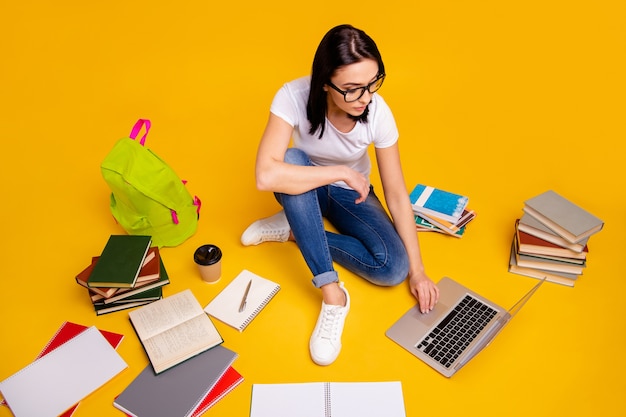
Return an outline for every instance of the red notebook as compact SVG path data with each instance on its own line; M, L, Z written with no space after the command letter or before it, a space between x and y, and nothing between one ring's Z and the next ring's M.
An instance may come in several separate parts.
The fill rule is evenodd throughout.
M190 417L198 417L214 405L233 389L243 381L243 376L231 366L227 370L204 398Z
M38 359L52 351L66 342L70 340L88 328L89 327L70 322L64 322L54 335L35 359ZM99 330L100 332L111 345L115 348L117 348L123 339L124 335L102 330ZM77 403L59 416L61 417L71 417L79 404ZM0 405L6 405L6 401L1 400Z

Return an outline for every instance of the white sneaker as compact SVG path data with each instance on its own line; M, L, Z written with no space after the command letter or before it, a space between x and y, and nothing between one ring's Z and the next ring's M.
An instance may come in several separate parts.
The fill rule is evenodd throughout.
M319 365L328 365L335 361L339 354L341 349L341 337L346 317L350 307L350 297L343 283L339 283L340 287L344 292L346 296L346 306L328 305L322 302L322 308L312 335L310 341L310 353L314 362Z
M244 246L257 245L263 242L273 241L276 242L284 242L288 240L290 233L290 227L283 210L272 216L258 220L251 224L244 232L241 237L241 242Z

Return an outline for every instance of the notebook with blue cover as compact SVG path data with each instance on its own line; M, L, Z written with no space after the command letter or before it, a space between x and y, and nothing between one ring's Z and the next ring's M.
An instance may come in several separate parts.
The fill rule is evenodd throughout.
M410 194L410 199L413 209L416 214L422 213L440 218L454 224L456 224L461 216L469 201L469 197L447 191L434 187L421 184L417 184Z

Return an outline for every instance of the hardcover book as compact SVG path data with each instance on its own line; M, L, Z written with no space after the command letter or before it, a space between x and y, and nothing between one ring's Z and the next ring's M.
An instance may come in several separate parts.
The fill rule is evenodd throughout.
M159 278L159 274L160 260L158 248L152 246L149 250L145 258L136 281L136 287L144 283L155 281ZM120 288L112 287L106 287L102 288L94 287L89 287L88 283L88 279L93 269L99 258L99 256L94 256L92 260L91 264L82 271L76 276L76 282L83 287L89 288L91 292L99 295L103 298L108 298L121 291Z
M106 244L87 281L89 287L97 287L132 288L135 284L151 244L151 237L138 235L111 235Z
M589 239L589 237L583 239L577 243L571 243L553 231L530 215L525 213L524 213L519 220L518 229L539 238L576 252L582 252L585 248Z
M134 295L128 298L111 303L104 303L104 300L93 302L94 309L97 315L101 315L132 308L145 305L158 300L162 299L162 287L157 287Z
M576 265L586 266L586 260L556 256L541 254L529 254L519 251L518 254L540 259L544 259L548 261L554 261L568 263Z
M514 240L515 258L517 266L522 267L527 267L556 272L560 272L578 275L582 274L586 264L575 264L568 262L555 260L551 260L539 257L536 257L528 255L520 254L517 245L517 240Z
M112 296L103 300L104 304L109 304L130 299L139 294L143 294L147 291L153 290L157 288L160 288L170 283L169 276L163 263L162 259L159 258L158 263L160 266L160 271L156 279L151 281L146 281L139 283L132 289L122 289L120 290Z
M140 288L144 291L135 292L131 295L127 297L118 300L110 301L110 299L104 299L100 301L94 302L94 304L99 304L111 306L111 305L120 304L138 301L154 301L162 298L162 286L158 286L151 288Z
M107 288L89 287L88 283L88 279L97 261L98 257L93 257L91 264L81 271L75 278L77 283L82 286L90 289L90 291L101 296L103 298L109 297L113 295L119 289L112 287Z
M542 239L519 229L519 219L516 223L516 236L519 253L531 255L544 255L581 260L585 260L588 252L588 248L586 245L581 252L571 250Z
M416 224L416 231L419 232L431 232L443 234L444 232L438 228L436 226L432 225L429 226Z
M562 285L573 287L578 276L575 274L543 270L535 268L523 267L519 266L516 261L514 245L512 243L508 271L515 274L542 280L544 278L549 282L556 283Z
M448 229L445 229L434 224L427 220L423 214L418 215L414 215L416 226L417 231L431 231L459 238L462 237L465 232L465 226L460 227L454 232Z
M577 243L589 236L600 231L604 225L603 221L584 209L551 190L541 194L526 201L523 210L535 218L571 243Z
M94 309L97 316L115 312L125 310L142 306L149 304L154 301L137 301L135 302L131 302L115 304L94 304Z
M422 212L419 216L425 220L441 229L446 232L450 234L454 234L456 233L476 217L476 211L465 208L463 212L457 223L452 223L445 220L432 215L427 215Z
M469 201L468 197L450 192L434 187L417 184L409 196L413 209L416 214L422 213L438 217L452 223L457 223L462 215Z
M211 320L204 311L191 291L189 289L153 302L129 313L130 320L146 352L154 370L158 374L222 343L223 339Z
M160 274L161 264L160 252L158 247L150 247L148 252L144 260L143 264L136 281L136 285L139 285L140 283L153 281L159 278Z

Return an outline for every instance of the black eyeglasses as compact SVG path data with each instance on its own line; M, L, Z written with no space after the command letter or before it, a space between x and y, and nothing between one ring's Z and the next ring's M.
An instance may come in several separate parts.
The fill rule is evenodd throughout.
M387 74L379 74L375 80L370 83L366 86L345 90L341 90L330 81L329 80L327 84L332 88L344 96L344 101L350 103L359 100L365 93L367 90L371 95L380 89Z

